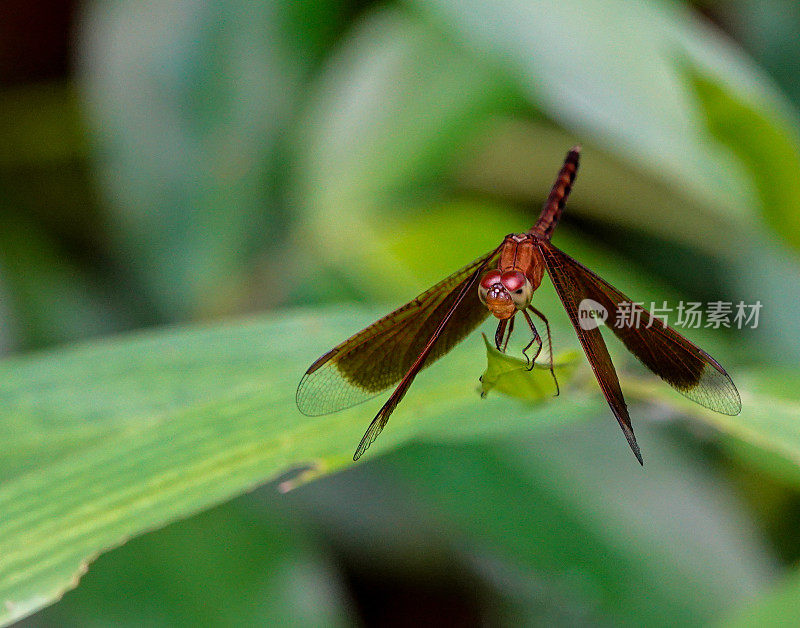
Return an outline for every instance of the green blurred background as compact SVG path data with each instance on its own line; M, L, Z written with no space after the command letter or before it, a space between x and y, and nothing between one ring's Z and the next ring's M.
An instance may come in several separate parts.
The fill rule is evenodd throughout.
M743 390L745 428L696 419L620 355L623 391L633 387L632 414L646 464L639 468L595 388L581 415L534 430L538 412L558 413L565 396L525 410L529 421L506 433L501 417L487 417L493 428L449 426L452 437L419 439L284 493L280 477L242 497L143 535L101 556L63 600L22 621L29 626L182 625L676 625L788 625L800 620L800 428L793 428L800 406L796 304L800 299L799 5L793 1L605 2L354 1L178 0L167 2L5 0L0 11L0 352L20 354L140 328L228 320L268 311L291 322L300 310L321 326L356 303L371 313L329 333L332 342L481 254L507 233L529 228L568 147L579 141L584 147L582 171L554 242L636 299L763 302L758 329L693 330L686 334L721 359ZM543 287L538 305L554 321L557 352L577 345L549 287ZM476 333L454 377L473 387L483 367L482 342ZM319 344L286 377L294 380L329 344ZM768 440L759 429L780 414L784 431ZM290 325L293 332L265 341L290 345L309 329ZM375 410L362 408L364 429Z

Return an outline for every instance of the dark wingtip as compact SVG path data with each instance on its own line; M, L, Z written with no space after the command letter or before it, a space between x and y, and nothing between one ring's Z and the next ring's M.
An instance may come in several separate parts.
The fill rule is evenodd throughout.
M623 426L623 431L627 441L631 449L641 466L644 466L643 459L641 454L640 449L633 431L631 427Z
M373 442L374 438L370 440L370 431L368 430L363 437L355 451L353 457L354 462L359 460L359 459L365 452Z
M353 456L353 461L357 461L366 451L376 439L384 427L381 420L385 410L385 406L377 415L368 428L361 440Z
M637 442L635 437L631 431L630 435L626 434L627 439L630 447L634 454L636 458L642 467L644 466L643 459Z
M353 456L353 461L355 462L359 460L360 458L370 446L371 442L365 443L366 435L359 444Z

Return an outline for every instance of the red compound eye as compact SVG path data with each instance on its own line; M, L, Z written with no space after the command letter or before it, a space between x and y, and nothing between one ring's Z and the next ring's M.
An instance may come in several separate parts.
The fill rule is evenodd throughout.
M480 286L488 290L492 285L497 283L501 281L501 272L497 270L493 270L486 273L481 280Z
M502 272L501 281L504 287L510 292L514 292L524 287L526 282L526 278L524 274L517 270L512 271L507 271L503 273Z

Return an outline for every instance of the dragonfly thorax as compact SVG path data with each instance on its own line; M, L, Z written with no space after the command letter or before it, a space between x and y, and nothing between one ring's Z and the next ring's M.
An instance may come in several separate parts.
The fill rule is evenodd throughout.
M492 270L483 275L478 287L478 296L496 318L503 320L513 317L516 312L527 308L531 301L533 288L525 274L518 270L511 270L503 272L499 270Z

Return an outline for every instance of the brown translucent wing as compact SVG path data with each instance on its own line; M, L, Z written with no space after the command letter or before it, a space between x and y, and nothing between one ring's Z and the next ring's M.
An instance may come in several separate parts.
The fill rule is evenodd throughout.
M724 414L735 415L741 411L741 402L739 394L729 375L717 361L697 346L657 319L653 319L650 313L640 306L632 303L630 299L584 266L549 243L541 243L539 249L543 252L549 271L551 266L569 277L578 301L584 298L594 299L608 310L609 327L633 354L649 369L686 397L710 409ZM640 324L633 326L625 325L617 327L615 322L620 319L620 306L623 302L641 317Z
M571 259L546 241L539 241L539 249L543 256L548 273L571 321L601 389L629 444L638 461L643 464L640 450L633 431L630 418L617 375L600 330L596 328L587 330L582 328L579 323L579 303L588 295L583 294L583 287L578 269L570 263Z
M478 283L474 276L478 270L489 266L497 257L499 247L476 260L435 285L410 302L382 318L335 347L312 364L298 386L296 400L299 410L307 415L314 416L330 413L357 405L401 381L411 368L467 283ZM459 304L420 368L427 366L449 351L488 317L488 309L479 301L476 287L473 294L467 294Z
M478 265L470 276L459 284L458 288L449 295L442 305L447 304L447 308L439 319L435 329L398 385L371 423L359 444L353 457L357 461L377 437L385 426L391 414L402 399L419 371L426 366L433 355L441 355L449 349L439 344L455 336L457 340L464 336L459 330L464 320L468 320L468 308L474 308L475 290L481 275L492 257L488 257L482 264Z

